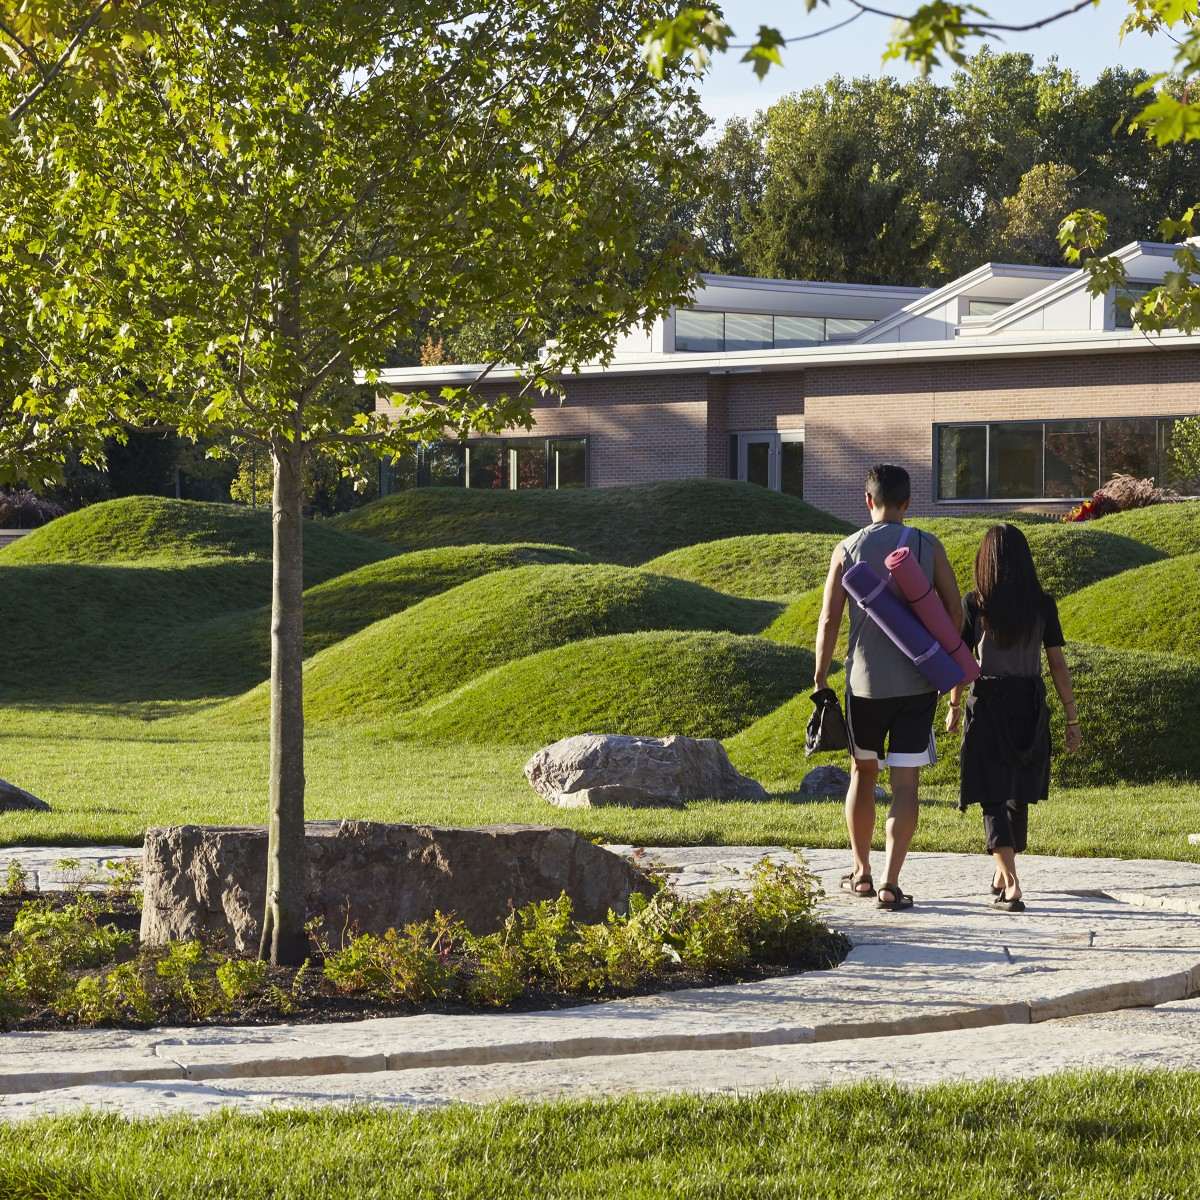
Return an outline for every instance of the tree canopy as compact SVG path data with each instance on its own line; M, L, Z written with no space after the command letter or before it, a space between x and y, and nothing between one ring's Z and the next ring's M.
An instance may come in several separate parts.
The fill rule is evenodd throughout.
M27 109L4 149L0 246L0 338L13 418L0 423L0 456L35 475L47 472L66 444L88 445L135 430L162 429L230 448L258 447L273 460L275 559L272 631L271 866L264 949L280 959L304 954L300 499L305 455L316 447L352 467L357 454L400 451L411 440L528 423L531 399L578 363L611 355L616 336L688 294L694 265L691 240L664 232L660 215L699 187L698 102L686 68L648 75L638 53L638 30L664 11L649 0L565 4L560 0L510 0L492 7L453 1L191 0L167 7L116 85L85 104L59 90ZM488 363L516 358L522 379L498 398L470 385L410 396L390 422L354 402L394 343L419 336L431 319L455 327L473 320L510 333L487 346Z

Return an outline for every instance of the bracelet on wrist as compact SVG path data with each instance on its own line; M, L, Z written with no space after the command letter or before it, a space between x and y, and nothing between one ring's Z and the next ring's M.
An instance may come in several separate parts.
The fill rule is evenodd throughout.
M1064 723L1068 726L1079 726L1081 722L1077 719L1069 719Z

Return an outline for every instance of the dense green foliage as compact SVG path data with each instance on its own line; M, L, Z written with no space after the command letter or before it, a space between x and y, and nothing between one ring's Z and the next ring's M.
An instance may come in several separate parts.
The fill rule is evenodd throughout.
M1091 85L1051 61L1037 68L1031 54L994 52L984 47L942 86L921 79L902 84L891 78L832 79L787 95L750 121L731 120L715 148L709 167L720 186L698 215L711 270L758 276L916 285L941 283L990 261L1062 265L1057 226L1076 209L1093 207L1107 213L1112 245L1155 237L1160 219L1187 207L1200 184L1200 163L1192 149L1129 136L1124 122L1157 97L1136 94L1148 74L1119 67L1107 69ZM1178 83L1159 82L1159 96L1179 96Z
M406 550L484 542L538 541L573 547L600 560L632 565L695 543L751 533L849 533L854 527L791 496L714 479L691 479L660 483L607 488L553 491L478 491L451 489L417 489L396 494L334 519L337 528L369 536Z
M828 572L831 554L839 539L839 534L801 533L750 535L691 545L658 557L645 564L646 569L697 582L733 595L751 597L771 597L793 595L822 585Z
M475 680L446 699L394 724L397 734L426 741L545 743L578 733L605 732L661 737L673 733L696 737L725 737L779 705L812 675L812 652L752 637L667 631L625 634L574 642L511 663Z
M694 899L683 899L664 880L645 880L624 911L593 924L577 922L568 894L513 909L496 932L476 935L451 915L441 914L378 935L309 927L320 951L320 971L308 960L291 978L272 979L263 961L232 957L210 943L194 940L132 949L133 936L105 923L99 896L79 891L60 907L42 899L24 898L11 932L0 938L0 1029L47 1009L77 1025L143 1026L203 1021L236 1010L278 1021L307 1007L316 996L365 996L382 1003L458 1001L485 1007L506 1007L533 987L560 995L614 995L668 981L679 969L708 973L738 971L755 960L813 967L837 965L849 945L844 937L831 934L815 915L820 883L805 866L773 863L765 857L749 872L745 888L727 887ZM126 891L141 879L139 864L106 882ZM21 873L10 869L7 892L15 900L25 896Z
M1179 556L1113 576L1065 597L1058 607L1066 636L1119 648L1168 652L1195 660L1200 646L1200 552Z
M1138 1199L1186 1196L1200 1171L1194 1116L1200 1101L1200 1072L1058 1074L1016 1081L958 1082L914 1089L883 1083L859 1083L810 1092L772 1089L750 1096L681 1096L452 1106L408 1111L330 1108L314 1111L136 1121L95 1114L6 1123L0 1127L0 1189L13 1200L71 1196L75 1200L115 1200L144 1192L147 1164L153 1164L155 1196L168 1200L236 1194L242 1200L389 1200L400 1196L433 1200L704 1200L747 1195L839 1200L868 1186L897 1200L950 1196L967 1200L1012 1200L1021 1195L1085 1198L1120 1195Z

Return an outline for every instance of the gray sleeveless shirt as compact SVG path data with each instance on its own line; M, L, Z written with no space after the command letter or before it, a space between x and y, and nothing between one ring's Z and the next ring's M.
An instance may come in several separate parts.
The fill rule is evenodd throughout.
M845 667L848 691L856 696L879 699L924 694L934 690L926 678L855 601L847 596L849 608L849 645ZM843 555L843 572L856 562L867 562L883 580L887 575L884 559L896 549L907 529L905 542L931 584L933 580L935 538L930 534L896 522L874 523L846 538L840 545Z

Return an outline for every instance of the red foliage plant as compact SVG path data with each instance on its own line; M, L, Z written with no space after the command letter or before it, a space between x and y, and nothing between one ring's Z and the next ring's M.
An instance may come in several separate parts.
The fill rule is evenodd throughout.
M0 492L0 528L31 528L43 525L56 518L65 515L65 510L58 504L37 496L29 490L17 490L12 492Z
M1109 482L1095 492L1092 498L1075 507L1061 519L1065 522L1095 519L1113 513L1156 504L1173 502L1182 498L1171 489L1157 487L1153 478L1138 479L1130 475L1115 474Z

